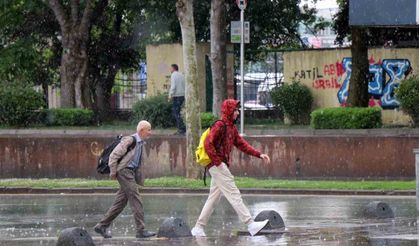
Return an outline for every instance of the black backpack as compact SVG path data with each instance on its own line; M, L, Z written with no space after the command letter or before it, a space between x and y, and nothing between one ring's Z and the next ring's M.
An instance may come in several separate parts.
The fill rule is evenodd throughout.
M110 173L109 164L109 158L112 152L119 143L120 143L123 136L122 135L118 135L109 145L105 147L105 148L99 157L98 160L97 168L96 168L98 173L103 174L108 174ZM127 153L134 148L136 144L136 140L134 136L130 136L133 138L133 143L128 147L127 152ZM117 161L119 162L124 156L123 156Z

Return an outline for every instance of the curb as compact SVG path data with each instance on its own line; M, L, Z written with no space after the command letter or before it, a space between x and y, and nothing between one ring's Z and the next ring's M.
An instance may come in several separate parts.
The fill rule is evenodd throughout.
M339 190L335 189L331 190L323 189L265 189L241 188L240 190L242 194L267 195L344 195L389 196L416 196L416 190ZM46 188L12 187L0 187L0 194L90 194L94 193L103 194L112 194L117 192L118 188L56 188L52 189ZM208 194L209 190L208 188L193 189L183 188L170 188L150 187L148 188L141 188L140 192L144 194L157 194L166 193L175 194L179 193L194 194Z

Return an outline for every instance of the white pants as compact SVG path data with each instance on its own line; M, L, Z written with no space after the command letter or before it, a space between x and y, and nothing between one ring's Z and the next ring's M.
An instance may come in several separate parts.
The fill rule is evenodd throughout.
M247 225L253 222L251 215L248 209L245 205L241 197L241 194L234 181L234 177L224 162L219 166L214 166L209 169L212 179L211 178L210 192L207 200L195 225L205 227L215 207L219 202L222 194L223 194L232 206L238 215L240 220Z

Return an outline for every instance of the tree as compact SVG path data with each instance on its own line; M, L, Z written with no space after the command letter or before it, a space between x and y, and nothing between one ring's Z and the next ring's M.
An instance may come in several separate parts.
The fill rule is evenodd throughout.
M182 34L183 56L185 72L186 86L186 111L186 138L187 144L186 157L185 162L186 160L187 169L186 174L187 178L199 178L199 170L194 160L194 155L195 149L199 142L200 125L201 127L200 118L199 92L198 85L196 50L196 43L193 10L193 0L177 0L176 5L176 12L180 25Z
M90 31L92 24L92 20L97 15L101 14L109 2L106 0L97 1L93 0L86 0L81 3L80 0L70 0L69 2L63 3L58 0L48 0L48 5L52 10L60 26L61 36L62 51L60 71L61 87L61 107L85 107L86 103L83 99L83 90L87 88L86 84L86 80L88 64L87 48L90 36Z
M110 119L110 114L111 106L110 106L112 90L115 84L115 78L118 71L131 71L138 68L140 57L140 37L145 36L144 27L145 27L143 15L141 9L145 9L145 3L142 2L125 0L126 1L117 1L108 5L103 14L99 16L92 29L91 39L88 50L89 61L88 72L89 74L88 81L91 97L94 101L92 106L98 114L100 122Z
M47 7L38 1L23 1L19 2L13 1L2 1L0 12L0 85L7 86L12 84L31 85L40 85L44 90L44 96L46 101L48 85L52 84L53 78L58 75L55 71L59 64L59 57L55 56L55 50L59 50L59 42L54 33L58 26L54 20L53 14L49 12Z
M301 25L310 26L316 23L317 20L315 15L316 11L314 8L311 8L306 4L300 7L300 0L273 0L271 1L248 1L248 5L245 12L245 19L251 23L251 30L250 34L251 42L246 45L246 49L253 50L261 50L273 48L303 47L304 43L298 33L298 29ZM229 9L228 16L235 20L239 20L240 11L236 5L233 2Z
M352 40L351 50L352 58L352 72L349 84L348 94L348 98L345 104L350 107L368 107L368 93L369 73L368 50L368 41L366 33L366 29L361 27L353 27L351 32Z
M338 1L339 6L339 10L335 17L334 29L337 31L337 42L342 43L344 38L351 32L352 44L351 43L352 64L352 73L349 84L348 94L348 98L345 104L351 107L368 107L368 90L369 74L368 51L368 40L367 29L362 27L349 27L349 1L343 0Z
M213 89L213 104L212 111L215 116L220 116L221 105L223 100L227 98L227 74L226 69L227 65L226 58L226 37L225 33L226 23L226 16L225 2L222 0L211 0L210 22L211 44L211 52L210 59L212 66L211 66Z
M419 38L419 32L418 28L412 28L406 27L402 28L396 27L365 27L349 26L349 0L338 0L339 10L334 17L334 22L333 27L337 33L336 42L342 44L345 38L351 39L352 43L351 47L352 61L352 75L351 75L346 105L354 107L367 107L369 98L368 92L369 74L368 51L368 47L381 46L395 46L400 45L401 42L409 43L417 46Z

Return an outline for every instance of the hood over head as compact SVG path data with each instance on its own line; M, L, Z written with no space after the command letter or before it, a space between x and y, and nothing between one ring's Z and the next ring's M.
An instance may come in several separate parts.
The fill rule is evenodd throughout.
M240 102L239 100L231 99L226 99L228 100L224 100L221 107L221 118L225 123L229 123L234 124L234 120L233 116L234 112L235 109L240 107Z

